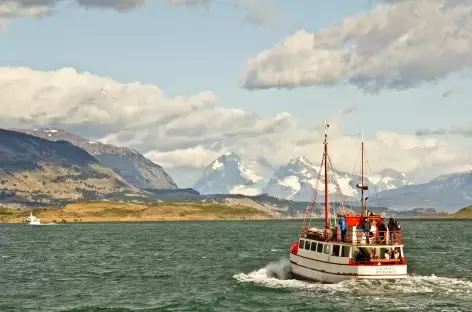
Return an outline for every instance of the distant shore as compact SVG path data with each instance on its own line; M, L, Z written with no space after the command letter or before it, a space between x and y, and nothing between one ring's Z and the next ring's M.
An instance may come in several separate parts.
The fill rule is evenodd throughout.
M121 222L152 221L173 221L196 220L261 220L278 219L277 217L259 209L243 206L231 206L219 204L205 203L162 203L146 205L147 204L109 202L104 201L102 202L80 202L68 204L62 207L45 207L21 210L13 208L0 208L0 223L23 223L25 219L29 216L30 211L43 223L56 222L56 223L79 222Z
M228 205L212 203L164 203L146 204L99 201L91 201L89 202L77 202L68 204L64 206L48 206L30 209L6 208L0 208L0 223L23 223L32 210L34 216L40 219L41 223L98 222L176 221L207 220L295 220L302 221L303 217L284 217L271 213L266 210L242 205ZM399 217L395 219L433 219L437 220L466 219L472 219L472 213L468 210L463 209L458 213L447 215ZM313 220L322 220L324 217L314 217Z

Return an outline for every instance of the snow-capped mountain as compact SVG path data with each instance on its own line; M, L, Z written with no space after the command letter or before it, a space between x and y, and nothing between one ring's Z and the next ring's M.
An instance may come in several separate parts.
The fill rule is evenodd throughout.
M265 161L252 161L242 160L239 156L234 153L228 153L221 156L210 164L205 170L203 174L195 184L193 188L202 194L230 194L257 195L262 193L262 190L275 170Z
M395 189L406 185L410 185L411 183L407 178L406 173L401 173L392 169L388 168L383 170L378 173L368 176L368 180L375 186L378 192L386 190Z
M265 160L249 161L243 160L233 152L219 157L206 168L201 178L195 184L193 188L203 194L232 194L255 195L263 193L278 198L299 201L313 201L314 190L317 189L317 201L324 200L324 172L319 174L319 166L315 166L305 156L292 159L285 165L276 170ZM328 190L331 200L339 200L342 195L344 199L358 199L360 194L355 185L361 181L360 175L329 169L328 178L329 179ZM393 189L397 187L410 184L405 175L392 169L386 169L378 173L365 177L364 182L371 190L377 193L383 190Z
M317 201L325 199L321 198L325 191L324 178L324 172L319 173L319 166L314 165L304 157L299 157L289 161L289 163L279 168L270 179L268 184L264 190L265 193L271 196L298 201L312 201L316 189L317 197ZM329 169L328 176L328 192L331 196L331 200L338 200L342 194L345 198L350 199L359 198L359 190L354 186L362 181L360 175ZM391 169L386 169L380 172L364 178L364 184L368 185L371 191L379 192L383 190L390 189L410 184L405 175Z
M379 200L381 204L393 209L430 208L439 208L445 211L451 212L472 204L472 171L454 173L440 176L426 183L409 185L390 190L386 190L379 193Z

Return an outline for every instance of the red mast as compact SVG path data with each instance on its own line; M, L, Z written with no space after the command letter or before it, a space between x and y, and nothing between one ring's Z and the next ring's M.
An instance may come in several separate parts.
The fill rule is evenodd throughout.
M361 160L362 163L361 168L361 212L362 216L365 216L364 194L364 142L362 137L361 150L362 157Z
M328 205L328 168L327 170L328 160L327 133L327 129L329 126L326 120L325 121L325 130L324 151L324 164L325 162L324 173L325 193L325 229L329 229L329 223L328 216L329 212Z

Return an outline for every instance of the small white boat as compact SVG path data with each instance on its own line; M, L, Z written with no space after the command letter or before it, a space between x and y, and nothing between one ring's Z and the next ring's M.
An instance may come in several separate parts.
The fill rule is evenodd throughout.
M382 216L366 213L366 199L363 193L368 190L368 186L364 184L364 145L362 141L362 165L361 182L357 186L361 191L361 213L342 213L338 216L329 212L328 185L328 165L330 161L328 153L327 130L329 126L325 123L325 135L323 159L321 165L324 169L325 198L324 205L324 228L310 227L312 204L307 207L307 213L298 239L290 248L290 256L291 268L294 278L329 283L335 283L350 279L402 279L407 277L407 264L403 249L402 237L399 226L391 218L387 229ZM342 220L339 223L337 217Z
M39 219L34 216L33 216L32 212L30 212L30 216L27 217L25 221L26 224L33 225L41 225L40 220L41 219Z

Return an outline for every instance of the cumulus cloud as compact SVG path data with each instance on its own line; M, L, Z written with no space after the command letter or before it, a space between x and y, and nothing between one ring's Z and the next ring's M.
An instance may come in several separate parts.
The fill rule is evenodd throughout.
M52 14L58 5L62 3L76 4L87 7L108 8L120 11L125 11L133 9L143 4L145 0L0 0L0 18L24 17L35 18L40 18Z
M244 19L250 23L258 25L269 25L276 21L275 20L270 4L268 0L261 0L257 1L249 0L235 0L235 7L243 12Z
M380 4L370 11L347 16L335 25L312 32L301 30L277 43L274 47L263 51L247 61L240 82L241 86L248 89L279 88L292 88L300 86L351 83L368 92L375 93L387 88L392 89L407 89L443 78L452 73L472 68L472 0L403 0Z
M169 5L182 5L199 6L208 7L208 4L209 6L211 0L164 0L165 3Z
M351 106L349 107L348 107L341 109L339 113L341 116L345 116L353 113L359 109L355 106Z
M54 14L58 6L62 4L76 5L88 8L92 8L111 9L122 12L130 11L144 4L146 0L0 0L0 26L6 23L8 19L17 17L36 18L42 18ZM251 0L232 0L236 9L242 12L245 20L251 23L261 25L270 25L273 21L273 17L268 0L259 0L255 2ZM187 6L204 8L208 9L214 0L162 0L164 4L169 5L188 5Z
M78 4L81 5L88 7L107 8L111 8L120 11L126 11L134 9L143 4L144 4L145 0L77 0Z
M257 25L271 25L273 26L276 21L272 8L272 4L270 0L232 0L234 8L242 13L244 20L250 23ZM164 0L165 3L169 5L185 5L209 9L211 5L215 0ZM231 0L227 1L231 3Z
M219 107L216 95L207 90L190 96L169 97L158 87L137 82L125 84L117 82L110 78L97 76L86 72L77 72L73 67L43 72L27 68L0 67L0 121L4 128L33 128L38 127L63 128L91 139L135 149L168 168L183 166L203 167L223 153L235 152L248 159L263 157L276 166L285 163L291 158L303 155L317 163L321 160L323 134L321 129L303 129L289 113L281 113L273 116L263 117L236 109ZM431 174L441 173L438 169L452 165L468 165L471 161L462 157L466 152L443 141L431 138L421 138L412 134L401 134L380 130L374 139L366 140L367 154L372 172L388 167L401 171L408 172L419 168ZM359 137L343 136L337 122L330 119L330 151L334 165L337 169L351 171L359 156Z
M460 93L460 90L456 88L450 88L443 92L442 96L443 98L447 98L459 93Z
M416 131L416 135L420 137L423 136L428 136L449 135L459 135L465 137L472 137L472 126L453 126L448 129L426 129L428 128L419 129Z
M145 0L0 0L0 31L4 27L8 20L12 18L22 17L27 18L43 18L54 14L57 8L61 4L70 4L82 6L88 8L95 8L112 9L123 12L131 10L143 4Z

